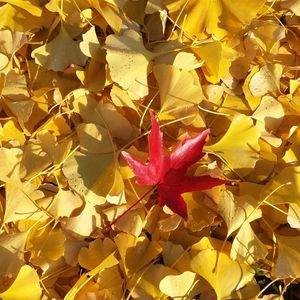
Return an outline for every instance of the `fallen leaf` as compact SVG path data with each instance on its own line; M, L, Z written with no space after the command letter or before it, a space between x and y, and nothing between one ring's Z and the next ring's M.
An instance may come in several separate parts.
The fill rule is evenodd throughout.
M129 121L110 103L106 103L98 102L92 95L87 95L76 98L73 103L74 108L74 112L79 113L84 123L89 123L99 125L107 131L110 136L124 140L129 140L133 133L133 129Z
M253 123L250 117L241 114L234 117L229 128L223 137L216 143L205 147L206 151L211 151L222 158L229 166L232 169L241 176L245 176L249 174L252 170L255 164L259 157L259 147L258 140L260 136L260 133L258 129ZM237 160L236 158L240 158Z
M230 66L232 61L238 57L238 53L224 43L218 42L220 41L215 41L210 43L204 44L198 47L194 47L193 50L197 55L200 58L204 61L203 70L206 77L209 82L214 83L218 83L229 71Z
M142 37L140 34L133 30L129 30L124 32L121 36L110 35L106 38L105 47L107 54L106 58L108 62L111 77L114 82L118 83L121 87L127 91L132 99L138 99L148 95L148 88L147 77L150 71L150 63L156 54L150 52L144 47Z
M39 277L36 271L31 267L25 264L21 269L12 285L5 291L0 294L1 299L6 300L39 300L42 294L42 290L39 283Z
M88 202L86 202L84 207L82 211L76 216L73 216L69 218L64 222L63 226L64 230L65 230L71 233L78 239L83 239L87 237L88 237L101 226L101 218L100 214L96 211L95 205L93 205Z
M157 185L159 194L159 205L163 207L165 205L173 211L185 219L187 219L187 208L181 194L187 192L205 190L224 183L224 181L220 179L207 176L186 176L185 173L190 166L204 156L202 150L205 143L205 140L209 133L209 129L194 137L187 137L179 143L175 150L167 156L164 156L163 151L162 134L155 116L151 113L151 118L152 126L151 133L148 138L149 150L149 163L145 164L139 160L135 159L128 153L124 151L122 153L137 177L136 183L143 185Z
M282 65L278 64L270 64L264 66L260 68L258 72L254 73L254 74L251 79L249 85L249 89L253 96L255 97L259 97L267 94L271 92L275 92L280 91L280 79L282 72Z
M144 273L140 274L138 273L133 277L131 281L133 282L138 281L138 286L142 288L147 294L154 298L162 298L163 294L161 290L160 289L160 283L163 279L164 278L169 275L173 275L177 274L177 272L170 268L160 264L152 264ZM142 298L145 299L145 296Z
M34 103L31 99L28 91L26 78L24 75L20 74L15 70L12 69L6 74L4 86L2 90L1 97L4 103L8 108L17 118L20 124L27 122L31 114L33 109Z
M4 223L30 218L32 220L41 220L48 217L46 214L35 201L44 197L44 193L42 191L36 190L30 182L26 183L18 186L7 183L5 187L7 200L6 199L6 204L3 222Z
M101 62L105 62L105 54L103 49L102 51L102 48L97 36L95 27L91 27L86 33L82 35L83 40L80 44L80 50L81 50L83 54L96 60Z
M192 258L191 265L192 270L201 276L208 281L215 291L217 295L217 299L226 299L230 296L232 292L238 290L244 286L253 278L254 274L248 266L244 264L239 263L230 259L230 258L227 254L211 249L204 249Z
M23 132L17 122L15 118L9 118L5 120L0 120L1 127L0 128L0 138L2 143L8 142L13 140L17 140L20 144L24 144L24 143L26 140Z
M272 275L278 278L298 278L300 275L300 257L299 252L300 252L298 240L299 241L298 236L285 236L276 234L276 238L278 245L278 252L276 260L272 270Z
M261 261L265 259L269 252L267 246L262 242L260 240L255 233L252 228L250 224L249 220L245 220L239 229L237 234L234 239L232 245L231 253L230 257L235 260L251 265L261 260Z
M190 1L186 4L184 0L169 1L171 0L165 0L164 2L168 8L171 18L190 35L198 37L203 37L203 33L206 32L215 36L220 39L226 36L233 36L239 32L245 25L249 24L263 6L265 1L261 0L253 0L249 1L243 5L237 5L237 2L233 1L219 0L220 1L203 0L199 1L195 0Z
M199 291L196 287L195 283L197 282L197 276L194 272L187 271L183 273L178 275L168 275L161 280L159 284L159 287L162 292L172 298L188 297L192 298L199 293Z
M298 201L300 194L300 189L298 177L299 177L299 167L286 167L279 172L279 174L270 180L262 189L260 196L261 199L266 199L266 196L268 202L274 205L278 204L287 203L294 203Z
M171 65L154 65L153 70L154 74L158 83L160 96L161 106L160 113L165 114L176 116L187 112L191 108L195 108L197 109L196 105L198 105L204 98L199 80L197 76L194 71L188 71L182 70L175 66ZM191 84L189 89L185 88L187 84Z
M103 239L105 240L97 239L90 243L88 248L84 247L80 249L78 257L78 261L80 265L84 268L88 270L91 270L95 268L103 262L109 255L115 251L116 247L116 246L113 241L107 238Z
M78 44L72 39L64 27L65 26L61 26L59 34L52 40L48 43L39 47L32 51L32 56L35 60L36 63L44 67L49 70L60 71L64 71L69 65L74 64L84 66L86 62L87 58L81 51ZM68 49L68 51L65 50Z
M272 22L264 21L257 21L259 22L255 22L256 28L250 32L250 37L255 40L255 41L260 47L263 51L268 52L273 54L277 54L279 50L280 44L280 40L284 38L285 38L285 32L284 28L280 24L276 24Z
M7 55L7 56L11 56L15 54L15 52L19 50L27 41L27 36L22 32L15 32L8 30L2 30L0 34L1 35L1 39L0 52Z
M273 97L269 96L263 96L260 104L252 116L253 118L262 122L263 122L267 130L271 132L276 132L276 131L282 122L283 119L285 114L282 104Z
M84 288L98 273L107 268L109 268L113 266L118 264L118 260L115 258L116 254L117 253L113 252L100 263L97 267L90 271L82 275L68 292L65 297L64 299L67 300L73 300L77 298L76 295L79 294L80 290Z
M41 259L43 258L47 260L57 261L63 256L64 250L65 235L61 229L55 229L47 227L46 228L42 228L33 236L29 240L27 246L27 250L31 250L31 259L34 261L35 258Z
M113 102L117 107L127 107L132 109L138 112L137 109L136 105L132 99L129 96L127 92L119 87L118 85L114 84L111 90L110 95Z
M0 180L15 186L20 186L21 184L21 169L20 171L21 166L21 162L23 154L23 151L17 148L10 148L12 149L1 147L0 150L0 157L2 164L0 170Z
M251 222L262 217L262 213L260 208L258 206L259 203L250 196L249 195L241 196L236 196L232 194L229 190L227 190L220 193L218 205L217 210L224 220L227 226L227 237L231 236L233 232L242 227L245 222Z
M19 272L21 267L25 264L24 257L25 247L28 236L30 230L28 230L23 232L4 235L0 236L0 259L1 267L0 274L6 276L11 277L11 276L15 278Z
M101 204L105 202L105 197L109 192L112 186L114 178L114 155L113 153L97 155L93 154L83 154L77 151L64 162L63 171L68 180L70 187L80 195L85 198L86 201L90 201L93 203Z
M115 151L115 145L110 139L110 134L106 128L100 125L91 123L82 123L77 126L76 130L79 140L80 144L80 148L83 153L94 154L100 154L111 153Z

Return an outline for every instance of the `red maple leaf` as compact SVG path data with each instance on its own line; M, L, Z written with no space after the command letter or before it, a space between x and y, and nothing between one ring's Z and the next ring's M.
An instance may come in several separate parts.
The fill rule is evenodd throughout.
M181 194L187 192L200 191L209 189L215 186L223 184L225 181L220 179L211 177L207 175L201 176L187 176L185 175L188 168L204 156L203 149L206 138L209 134L210 130L208 129L193 137L188 136L180 142L176 148L167 156L164 155L163 146L163 135L154 114L151 113L151 120L152 126L150 135L148 136L149 152L149 162L145 163L138 159L132 157L129 153L122 151L122 155L124 156L137 178L136 183L142 185L157 185L159 199L158 204L162 207L165 205L186 220L187 218L187 209L186 204Z

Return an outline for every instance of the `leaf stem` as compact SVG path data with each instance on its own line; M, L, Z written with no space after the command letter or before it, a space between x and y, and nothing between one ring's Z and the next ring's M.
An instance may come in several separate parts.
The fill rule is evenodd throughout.
M156 186L155 184L152 188L147 191L134 203L124 212L109 224L103 228L107 228L111 229L112 225L113 225L117 222L123 217L132 209L139 203L148 195L156 188Z

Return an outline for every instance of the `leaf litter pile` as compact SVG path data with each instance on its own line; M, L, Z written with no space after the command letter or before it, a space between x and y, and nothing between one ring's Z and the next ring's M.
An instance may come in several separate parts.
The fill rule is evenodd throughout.
M0 0L0 82L1 100L0 137L1 223L0 246L0 299L8 300L64 299L68 300L127 299L297 299L300 274L300 122L300 2L296 0L252 0L246 1L172 0Z

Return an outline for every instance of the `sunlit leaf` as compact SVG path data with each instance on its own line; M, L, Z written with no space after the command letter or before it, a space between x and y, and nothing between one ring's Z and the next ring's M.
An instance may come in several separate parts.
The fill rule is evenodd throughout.
M266 1L260 0L254 0L248 1L242 5L238 1L217 0L219 1L203 0L200 1L192 0L187 3L183 0L179 0L175 1L165 0L167 7L170 12L171 18L175 21L189 34L199 36L204 32L215 35L219 38L230 35L233 35L237 33L247 24L249 24L256 15L264 3Z
M231 168L240 175L244 176L250 173L259 157L258 150L259 152L259 147L258 140L260 136L260 132L249 117L240 114L235 116L228 130L222 138L216 143L212 145L206 147L207 150L212 151L221 157L229 166ZM237 157L239 158L237 161Z
M299 245L299 236L290 236L276 235L278 246L278 252L274 267L273 266L272 274L278 278L298 278L300 275L300 262L299 264L300 259L299 250L300 252Z
M150 62L154 57L155 55L146 49L143 44L142 37L140 34L132 30L129 30L124 32L121 36L109 35L106 39L105 48L107 51L107 59L110 70L110 74L113 80L126 90L133 99L141 98L148 95L147 77L150 71Z
M66 30L62 25L59 34L52 40L47 44L37 48L32 52L32 57L35 59L36 63L50 70L59 71L64 71L69 65L74 64L81 65L85 65L87 58L81 51L77 43L75 43ZM65 50L68 49L68 51Z
M9 289L1 293L0 294L1 299L6 300L39 300L42 292L39 282L39 277L36 271L31 266L26 265L21 268L19 273L12 285L9 288Z
M192 270L201 276L208 281L215 291L217 295L217 299L227 299L231 293L243 287L253 278L254 274L248 266L237 262L230 259L230 258L227 254L211 249L204 249L194 256L191 262L191 266Z

